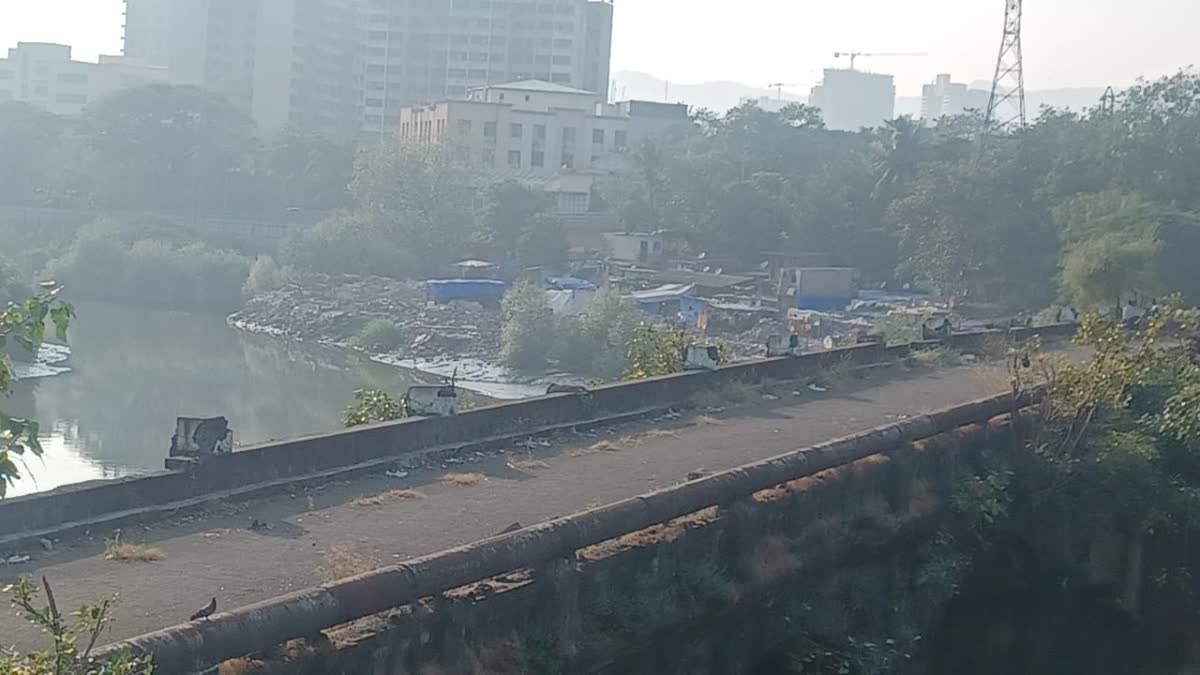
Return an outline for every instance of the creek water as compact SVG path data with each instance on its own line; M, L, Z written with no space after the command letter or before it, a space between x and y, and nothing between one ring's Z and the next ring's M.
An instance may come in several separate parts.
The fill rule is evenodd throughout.
M357 388L379 388L400 395L408 386L431 378L330 347L291 343L265 336L247 334L228 327L223 317L93 303L79 303L68 346L46 345L36 363L17 364L18 380L10 397L0 398L0 411L40 422L45 453L40 459L26 456L21 479L8 489L10 497L92 479L115 477L163 468L177 416L228 417L237 443L253 443L341 429L341 415Z

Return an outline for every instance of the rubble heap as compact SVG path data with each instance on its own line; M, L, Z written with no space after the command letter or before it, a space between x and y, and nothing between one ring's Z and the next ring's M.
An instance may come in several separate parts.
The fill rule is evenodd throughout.
M228 319L229 324L240 329L299 340L345 344L371 319L387 319L401 328L406 344L395 354L404 358L429 358L442 356L492 358L499 350L500 310L471 302L455 302L439 305L429 301L420 283L376 277L314 275L278 290L254 297Z

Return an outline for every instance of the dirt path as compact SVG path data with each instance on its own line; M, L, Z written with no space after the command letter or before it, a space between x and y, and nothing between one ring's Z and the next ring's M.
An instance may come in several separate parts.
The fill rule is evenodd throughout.
M364 563L386 564L494 535L514 523L527 525L679 482L692 471L724 469L1004 390L1007 380L997 368L979 367L908 373L886 381L881 378L825 393L815 393L798 383L782 383L771 388L772 400L755 388L750 405L709 416L667 419L553 439L550 447L516 448L497 456L472 456L461 466L432 467L402 479L380 477L330 484L319 490L212 509L207 516L123 532L121 540L158 547L165 557L158 562L115 562L104 559L103 541L64 542L25 565L0 567L0 589L23 574L46 575L54 584L60 607L71 607L105 594L121 592L116 622L104 641L120 639L185 621L191 612L216 595L221 609L230 609L319 583L327 577L362 572ZM24 624L7 606L0 610L0 641L28 648L43 644L36 631ZM447 472L479 472L488 478L478 485L452 486L439 482ZM396 495L377 505L354 504L353 499L396 489L418 490L420 495ZM252 518L270 527L251 529Z

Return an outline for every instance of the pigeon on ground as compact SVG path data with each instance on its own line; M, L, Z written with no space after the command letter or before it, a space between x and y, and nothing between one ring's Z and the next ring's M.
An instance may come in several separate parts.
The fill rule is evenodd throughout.
M189 620L194 621L200 619L206 619L215 613L217 605L216 599L214 596L207 605L191 615Z

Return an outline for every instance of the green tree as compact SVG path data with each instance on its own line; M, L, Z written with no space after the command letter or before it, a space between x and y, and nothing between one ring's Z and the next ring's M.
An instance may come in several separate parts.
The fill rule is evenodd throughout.
M328 274L351 274L380 276L403 279L419 275L424 267L409 250L402 248L403 239L394 227L395 223L365 211L350 213L336 213L312 227L294 234L281 245L281 261L286 265L300 270Z
M396 138L390 138L360 150L356 159L351 191L355 204L365 217L377 224L390 240L410 254L422 273L433 273L464 252L474 219L470 207L474 174L451 143L419 144Z
M9 303L0 314L0 394L8 394L14 379L12 364L6 349L9 345L35 354L44 338L47 321L53 324L57 339L65 340L69 324L74 315L73 307L57 299L61 288L51 282L43 285L41 291L19 303ZM39 433L40 427L36 421L11 417L0 410L0 499L6 494L7 488L21 476L18 464L27 453L36 457L42 454Z
M479 214L479 237L483 243L493 246L500 254L516 259L520 245L537 221L545 218L551 210L551 201L544 192L515 180L506 180L489 186L484 195L483 206Z
M147 210L182 210L207 213L229 211L231 194L248 186L255 143L252 121L220 95L196 87L152 85L116 93L89 108L82 121L79 137L87 152L89 174L99 204L113 208Z
M316 134L289 129L280 135L264 148L265 161L280 207L325 211L347 207L349 202L349 185L353 175L354 151L349 145L336 142Z
M0 168L0 203L11 204L43 204L52 200L48 190L52 183L54 150L60 141L66 125L62 119L27 103L17 102L2 102L0 106Z
M555 336L555 319L546 299L544 290L532 283L524 283L516 286L505 295L502 308L501 357L503 364L513 369L531 371L543 368L554 344Z

